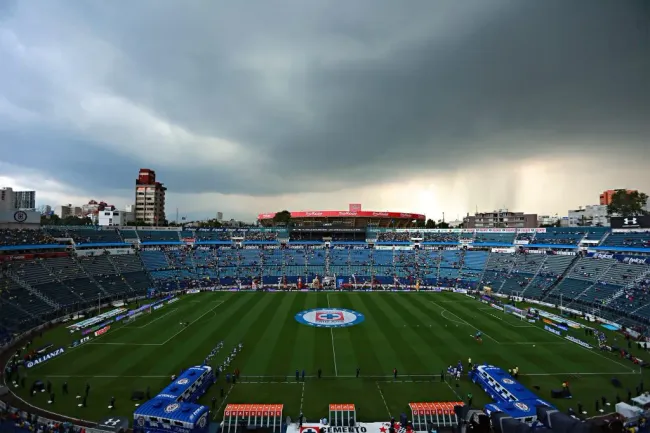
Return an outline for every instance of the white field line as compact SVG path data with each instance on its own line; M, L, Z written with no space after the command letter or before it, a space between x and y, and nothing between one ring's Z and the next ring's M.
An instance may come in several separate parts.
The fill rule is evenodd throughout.
M436 306L441 310L441 316L447 320L453 323L458 323L463 324L472 328L480 332L480 330L454 313L446 309L442 306L433 301L429 301ZM459 321L455 321L449 318L444 315L445 311L456 317ZM494 342L498 344L502 344L499 341L487 334L481 331L483 335L494 341Z
M335 349L333 332L333 328L330 327L331 338L331 342L333 354L333 359L335 371L335 375L338 376L338 372L336 360L336 354ZM329 293L326 294L328 306L331 310L331 306L329 297Z
M305 383L303 380L302 384L301 399L300 404L300 408L299 413L302 414L303 412L303 407L305 388Z
M389 418L391 417L390 410L388 406L383 393L379 384L379 382L376 382L376 385L382 400L387 411L387 414Z
M176 333L160 344L158 345L164 345L180 334L184 331L202 318L206 315L212 312L226 301L221 300L223 301L215 301L216 305L212 308L204 313L196 319L189 323L189 325L184 327Z
M492 317L498 320L504 324L505 325L515 328L535 328L536 326L529 324L517 325L510 323L504 319L492 313L488 313L486 309L480 309L478 310L483 312L487 315ZM494 311L494 309L491 310Z
M574 343L574 346L578 347L600 357L618 365L629 371L631 370L634 371L629 365L625 365L613 359L602 354L596 349L589 349ZM553 335L555 337L565 342L569 341L562 337L544 330L544 329L538 326L533 327L547 334ZM610 374L616 374L615 372ZM633 374L637 374L636 372ZM474 301L477 302L479 301ZM620 374L622 373L617 373Z
M178 310L178 308L175 308L170 310L164 314L152 320L146 324L141 326L134 326L126 325L121 328L122 329L141 329L145 328L159 320L174 312Z
M213 416L213 420L216 420L216 418L218 414L224 406L226 401L234 386L234 384L231 384L231 385L224 397L224 398L220 405L215 412Z
M445 381L445 383L456 397L458 400L459 401L464 401L461 395L450 385L448 381Z

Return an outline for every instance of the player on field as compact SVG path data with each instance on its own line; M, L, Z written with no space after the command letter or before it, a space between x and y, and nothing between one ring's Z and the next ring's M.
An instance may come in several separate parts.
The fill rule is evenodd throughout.
M477 331L477 333L476 333L474 338L477 340L475 341L482 342L482 335L481 331Z

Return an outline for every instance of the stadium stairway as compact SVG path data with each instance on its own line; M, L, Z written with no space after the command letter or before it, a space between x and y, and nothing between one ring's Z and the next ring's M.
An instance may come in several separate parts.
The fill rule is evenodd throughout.
M37 298L52 309L56 309L60 308L60 305L50 298L41 292L35 289L29 284L23 280L17 275L9 271L7 271L4 277L8 280L13 280L14 286L14 290L20 287L25 290L31 295ZM39 313L40 311L35 312Z
M553 278L552 282L548 286L544 287L541 293L541 300L546 299L551 292L562 282L579 259L579 256L555 256L562 259L560 260L555 260L551 261L552 256L547 258L547 264L549 265L549 275ZM560 271L559 275L555 273ZM553 268L550 267L553 264Z

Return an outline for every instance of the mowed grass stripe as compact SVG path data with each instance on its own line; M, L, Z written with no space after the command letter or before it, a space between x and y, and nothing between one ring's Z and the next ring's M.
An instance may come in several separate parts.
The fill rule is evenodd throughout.
M410 343L409 335L404 332L406 323L402 317L395 313L396 306L390 304L385 301L386 296L365 296L364 300L374 318L380 333L386 336L390 346L384 355L393 362L393 368L396 368L400 374L410 374L421 373L426 370L425 366L420 360L415 348Z
M319 367L322 369L321 360L317 358L316 347L324 343L323 339L324 333L314 331L323 331L317 328L300 324L294 319L295 314L301 311L320 307L320 303L319 298L326 302L325 295L309 293L300 297L303 301L298 311L291 311L288 316L284 320L290 321L293 325L297 327L297 340L299 343L292 351L291 366L295 366L301 370L306 369L306 375L316 375ZM331 349L326 356L332 360ZM287 369L287 375L291 371Z
M289 293L278 305L266 326L265 336L262 341L263 347L260 355L247 371L252 375L271 375L282 376L287 375L289 371L306 367L292 365L293 352L300 343L297 339L298 333L297 323L293 319L294 313L300 311L304 302L303 294L295 293Z
M192 334L197 332L199 328L199 322L207 316L214 314L214 310L222 305L222 300L213 299L206 304L196 304L187 303L188 307L183 310L184 316L173 315L155 323L161 328L157 329L146 328L133 330L138 333L144 341L157 341L165 344L158 346L145 346L132 353L128 352L129 346L119 347L118 351L124 355L115 360L110 370L112 374L129 376L140 375L166 375L177 374L180 369L189 367L188 363L196 364L195 360L188 357L193 339ZM180 324L181 320L192 323L186 327ZM178 353L183 353L183 357L179 358ZM187 364L182 365L183 358ZM200 305L200 309L195 307Z
M361 376L380 375L389 375L393 367L389 363L386 356L384 356L388 349L389 345L385 338L369 315L368 308L363 301L363 297L355 293L341 293L340 298L342 306L365 315L365 320L361 324L347 328L348 339L346 344L350 344L356 363L349 367L355 370L350 374L345 371L346 360L342 359L340 365L345 368L339 373L344 375L356 374L356 367L361 368Z
M387 296L383 296L379 298L379 302L384 302L384 308L394 311L403 321L401 332L403 341L413 349L416 359L412 359L413 363L413 367L409 367L405 374L436 374L442 367L442 361L438 354L443 346L438 348L432 345L429 338L432 333L432 321L427 315L417 314L417 310L413 309L412 296L409 301L408 297L399 297L392 293Z
M401 305L413 318L415 327L412 327L412 331L418 333L426 344L422 350L427 352L426 355L430 362L429 367L432 374L437 374L451 364L455 364L459 360L465 361L468 355L465 345L450 345L449 342L461 338L465 338L465 332L459 328L446 326L450 324L443 317L435 313L427 303L416 297L402 297L396 296L395 301Z
M273 327L268 325L273 322L275 316L280 308L282 308L282 299L274 296L266 297L256 294L252 305L249 311L245 312L231 323L232 329L226 341L229 342L228 354L231 349L241 342L244 346L242 354L237 356L234 363L230 368L230 372L237 368L241 370L243 375L250 374L248 365L251 361L259 363L261 360L254 352L269 341L266 339L272 339L273 337L265 332Z
M360 358L357 357L357 353L355 349L356 342L354 339L354 332L353 328L358 325L352 327L332 328L328 329L330 352L335 352L337 361L337 370L331 374L338 373L338 376L348 376L356 374L356 368L360 368ZM338 308L355 310L348 302L344 293L329 293L329 305L334 309ZM325 308L328 304L326 301Z
M249 311L256 301L253 295L247 293L246 296L233 296L225 302L217 306L213 311L202 318L177 337L179 341L173 345L174 349L162 347L156 351L167 360L161 361L174 366L174 372L189 366L201 364L210 351L217 345L219 341L224 341L224 346L213 360L213 367L228 354L232 351L232 347L235 343L227 341L227 337L236 338L232 336L231 322L235 319L239 321L239 315ZM211 301L206 298L206 305ZM172 345L171 341L164 346ZM176 350L177 346L182 356Z
M137 329L123 328L123 323L112 326L106 335L93 338L89 343L97 344L85 344L72 349L68 349L66 353L32 370L36 372L42 370L46 375L55 371L59 374L82 375L96 375L99 370L105 375L118 375L110 370L117 360L141 350L145 353L150 353L152 346L131 346L105 345L106 342L123 343L144 342ZM189 306L181 301L176 303L178 310L182 311ZM109 336L114 336L113 341L108 340ZM163 307L159 314L164 314ZM110 363L105 361L111 359Z
M373 370L374 364L364 364L368 361L363 357L358 357L363 364L360 366L363 370L364 376L381 375L391 375L393 368L404 371L404 366L398 362L400 344L391 332L387 335L384 328L379 324L388 320L381 315L381 310L369 301L370 297L362 293L350 293L348 298L354 301L355 311L365 314L365 321L360 325L365 331L365 340L363 334L359 336L360 340L356 341L362 349L364 347L369 351L374 351L375 355L379 362L381 368L378 370Z

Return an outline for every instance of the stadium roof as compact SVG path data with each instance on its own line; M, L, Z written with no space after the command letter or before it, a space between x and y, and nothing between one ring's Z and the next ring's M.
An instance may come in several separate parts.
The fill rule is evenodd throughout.
M389 212L367 211L302 211L298 212L291 212L291 218L341 218L345 217L350 218L368 218L391 219L425 220L426 219L425 215L413 213ZM272 213L263 213L258 215L258 220L264 220L271 219L277 214L274 212Z

